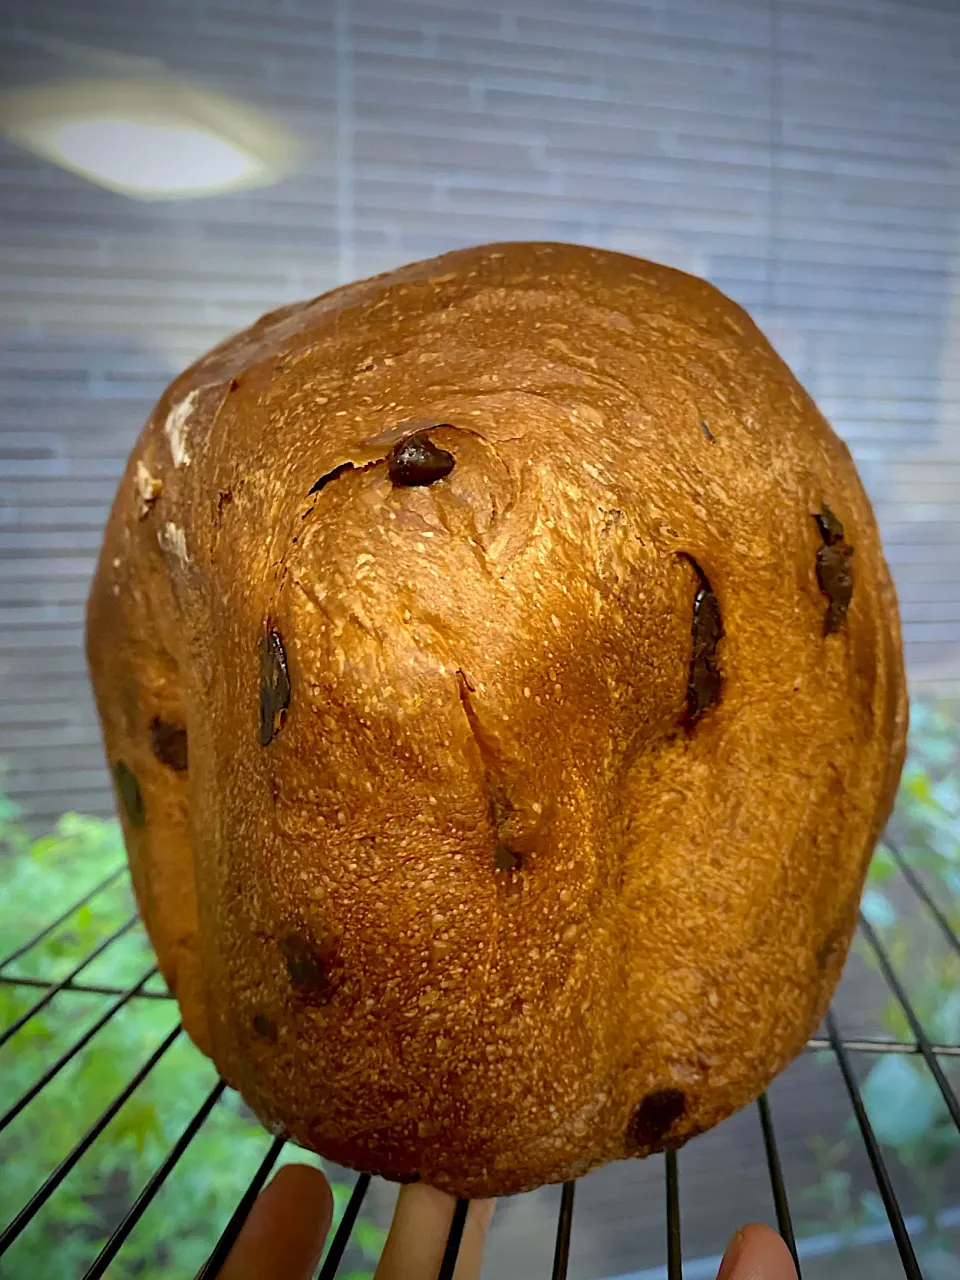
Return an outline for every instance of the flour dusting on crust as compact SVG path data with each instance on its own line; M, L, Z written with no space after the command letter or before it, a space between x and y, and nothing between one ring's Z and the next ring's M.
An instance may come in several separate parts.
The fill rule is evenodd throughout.
M163 489L163 484L161 480L151 475L142 461L138 461L136 472L135 482L138 498L138 516L141 520L146 518L152 506L156 501Z
M164 427L164 433L169 443L172 458L175 466L189 465L191 459L187 446L187 425L195 407L200 388L194 388L184 399L174 406L168 415Z
M189 559L184 530L173 523L168 521L161 529L158 535L158 540L162 549L166 552L174 555L185 565L189 563Z

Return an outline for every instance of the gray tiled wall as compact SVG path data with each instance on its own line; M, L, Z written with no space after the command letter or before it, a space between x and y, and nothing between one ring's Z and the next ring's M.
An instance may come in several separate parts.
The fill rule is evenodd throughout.
M108 193L0 143L0 745L12 766L11 789L39 821L70 807L102 812L110 808L80 647L82 606L101 527L126 452L162 386L194 355L268 308L361 275L466 243L509 237L580 240L646 255L705 274L752 311L853 448L880 515L900 592L914 690L953 691L960 682L960 351L958 143L960 139L960 6L951 0L517 0L154 0L37 0L30 13L7 0L0 60L3 82L23 83L64 73L32 37L47 36L164 60L171 70L271 110L307 142L298 174L267 190L198 201L146 204Z

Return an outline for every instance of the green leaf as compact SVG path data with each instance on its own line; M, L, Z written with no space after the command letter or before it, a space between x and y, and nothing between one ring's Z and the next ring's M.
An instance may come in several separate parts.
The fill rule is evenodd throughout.
M882 1199L879 1194L871 1190L861 1192L860 1199L860 1204L865 1221L873 1224L886 1223L888 1218Z
M882 845L878 845L871 861L868 873L868 879L870 883L878 886L884 884L897 874L898 868L890 852Z
M951 990L927 1019L928 1029L935 1042L946 1044L960 1044L960 990Z
M135 1097L128 1102L121 1112L116 1125L115 1134L118 1140L129 1137L133 1142L138 1153L143 1153L150 1138L163 1139L163 1128L155 1106L146 1100Z
M960 816L960 783L955 776L948 776L935 783L931 789L932 796L936 802L945 812L954 817Z
M931 779L925 772L918 770L912 770L904 776L903 785L908 795L925 804L930 804L932 799Z
M882 1142L895 1148L916 1142L945 1111L945 1105L935 1082L925 1066L921 1067L901 1055L890 1054L881 1058L871 1069L862 1087L862 1097L877 1138Z
M382 1251L388 1233L381 1228L367 1221L357 1221L352 1237L353 1241L367 1257L376 1260Z
M895 924L898 918L896 910L883 894L873 888L868 887L864 891L860 905L862 912L870 924L877 928L888 928Z

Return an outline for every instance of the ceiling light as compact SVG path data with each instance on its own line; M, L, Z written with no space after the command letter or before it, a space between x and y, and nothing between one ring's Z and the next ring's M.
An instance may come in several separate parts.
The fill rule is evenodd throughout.
M225 96L171 79L150 80L109 77L58 82L10 91L0 95L0 127L12 142L103 187L140 199L172 199L213 194L270 184L289 172L298 151L294 138L268 117Z

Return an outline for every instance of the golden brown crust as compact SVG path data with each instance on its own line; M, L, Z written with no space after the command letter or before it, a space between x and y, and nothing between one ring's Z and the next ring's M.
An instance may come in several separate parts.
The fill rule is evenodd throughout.
M906 711L897 607L871 510L847 451L745 313L703 281L622 255L554 244L504 244L450 254L268 316L194 365L165 394L142 434L119 489L91 597L87 646L111 766L122 760L142 790L143 824L123 819L142 914L193 1037L265 1120L340 1163L481 1197L581 1175L602 1162L678 1144L744 1105L797 1053L822 1016L842 968L870 851L889 810L902 759ZM434 484L394 484L387 455L421 431L455 466ZM157 758L148 726L156 718L189 730L188 771Z

